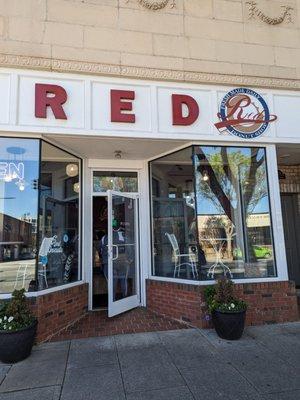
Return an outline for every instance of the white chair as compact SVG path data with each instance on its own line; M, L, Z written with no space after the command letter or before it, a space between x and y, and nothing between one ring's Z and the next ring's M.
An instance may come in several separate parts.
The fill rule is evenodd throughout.
M17 287L19 282L22 281L22 288L25 288L25 281L32 275L29 273L27 273L27 270L29 266L28 264L20 264L18 269L15 281L14 288L15 290Z
M38 281L39 289L41 290L47 288L48 288L47 275L47 265L45 265L40 262L38 264Z
M52 243L56 241L57 237L56 235L52 237L44 237L41 244L39 251L38 274L38 285L40 290L45 289L43 288L48 288L47 275L47 263L45 264L41 261L42 257L47 257L51 247Z
M173 275L175 279L176 275L176 273L179 278L180 274L181 267L185 266L186 268L190 268L194 279L198 276L198 272L196 266L196 258L194 253L187 253L189 254L180 253L180 251L177 239L175 235L173 234L165 233L165 234L170 242L173 250L175 266L174 264L174 273ZM188 260L189 261L184 261L184 259Z

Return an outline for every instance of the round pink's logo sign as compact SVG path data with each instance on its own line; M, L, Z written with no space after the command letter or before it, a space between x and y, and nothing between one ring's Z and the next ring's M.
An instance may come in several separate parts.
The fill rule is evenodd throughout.
M223 131L227 131L231 134L244 139L251 139L261 136L271 122L273 122L277 119L277 115L270 114L268 107L264 99L256 92L250 89L244 88L239 88L232 90L225 95L220 106L220 110L218 114L219 122L215 123L216 128L222 133Z

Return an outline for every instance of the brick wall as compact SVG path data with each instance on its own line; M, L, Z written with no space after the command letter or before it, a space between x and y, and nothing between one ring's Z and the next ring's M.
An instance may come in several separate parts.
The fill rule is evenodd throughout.
M88 283L65 289L60 290L34 298L31 298L31 306L34 313L38 319L38 324L37 341L39 342L47 340L56 333L78 319L86 313L88 305Z
M298 320L298 310L296 293L294 283L285 281L285 282L254 283L244 284L236 284L235 289L237 296L245 300L248 304L248 308L246 322L247 325L259 325L271 323L279 323ZM206 328L210 326L209 321L207 321L207 311L204 296L204 286L200 286L152 280L147 280L147 307L156 313L189 323L200 328Z
M267 283L236 284L235 288L237 295L248 303L247 317L246 321L247 325L256 325L294 321L298 319L298 308L294 282L271 282ZM147 308L151 311L202 328L210 327L210 323L207 319L207 311L204 299L204 286L200 286L161 281L147 280ZM87 311L88 301L88 284L84 284L61 290L34 298L30 298L32 310L38 319L38 326L37 341L41 342L47 340L85 315Z

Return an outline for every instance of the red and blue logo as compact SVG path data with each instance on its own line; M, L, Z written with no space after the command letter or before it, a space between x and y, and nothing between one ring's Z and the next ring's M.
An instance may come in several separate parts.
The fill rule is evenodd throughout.
M220 110L218 114L219 122L215 123L216 128L218 129L220 133L227 131L231 134L244 139L252 139L261 136L265 131L270 123L274 122L278 117L276 115L270 114L269 109L264 99L256 92L251 89L245 88L236 88L226 94L223 99L220 106Z

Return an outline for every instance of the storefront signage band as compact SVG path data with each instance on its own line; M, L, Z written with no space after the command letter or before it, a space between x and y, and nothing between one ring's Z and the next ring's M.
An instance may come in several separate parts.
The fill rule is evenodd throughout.
M267 104L259 94L250 89L242 88L238 88L233 90L226 94L221 103L220 110L218 114L219 122L214 124L221 134L225 131L241 138L250 139L258 137L265 131L269 124L277 119L277 116L270 114ZM62 86L51 84L45 84L35 83L35 118L47 118L47 108L50 108L55 118L59 120L67 120L68 118L63 105L68 101L68 95L66 91ZM133 110L136 99L136 92L133 90L124 90L110 89L110 122L115 123L135 124L136 120L136 115ZM189 95L172 93L170 97L170 101L172 110L172 126L189 126L195 123L201 115L199 106L196 99Z

